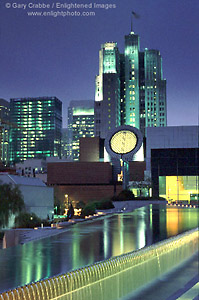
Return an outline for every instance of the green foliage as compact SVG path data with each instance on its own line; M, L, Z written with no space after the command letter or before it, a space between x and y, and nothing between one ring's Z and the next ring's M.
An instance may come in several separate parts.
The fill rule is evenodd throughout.
M76 205L75 209L76 208L79 209L83 209L85 207L85 203L83 201L79 201Z
M149 201L155 200L162 201L166 201L166 199L162 197L152 197L138 196L137 198L136 196L134 200L138 200Z
M32 228L41 226L41 222L42 223L44 222L33 213L22 212L16 217L15 218L15 227L20 228Z
M84 216L92 215L96 213L96 210L102 210L114 208L114 206L111 200L109 199L103 199L100 201L94 201L90 202L87 204L86 205L82 210L81 217L86 217Z
M1 185L0 186L0 212L0 227L8 226L9 218L12 214L17 214L22 211L25 207L23 197L18 187L10 184L3 184Z
M102 199L101 201L95 202L96 208L96 209L101 210L111 209L115 207L114 206L111 200L112 199Z
M86 205L82 210L81 217L85 217L86 216L95 214L96 210L96 206L94 202L91 202L87 204Z
M133 200L135 199L134 195L131 190L125 190L121 191L118 195L119 196L114 196L112 197L112 201L122 201Z

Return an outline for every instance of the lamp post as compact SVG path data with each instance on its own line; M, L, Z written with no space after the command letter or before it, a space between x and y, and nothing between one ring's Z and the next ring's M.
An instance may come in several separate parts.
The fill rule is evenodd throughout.
M65 194L65 196L68 209L69 207L69 198L68 194Z

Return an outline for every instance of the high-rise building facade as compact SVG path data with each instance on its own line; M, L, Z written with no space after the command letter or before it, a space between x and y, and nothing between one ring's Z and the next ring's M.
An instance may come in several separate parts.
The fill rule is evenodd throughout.
M140 98L139 92L140 88L139 87L139 37L138 35L134 35L128 34L130 35L125 36L125 51L124 55L125 59L125 97L124 101L125 113L125 124L133 126L137 128L140 128L140 107L139 103L140 101L139 96Z
M95 104L95 128L96 136L105 137L107 133L107 130L110 130L118 126L120 126L121 122L120 111L120 55L116 43L106 43L102 45L99 55L99 74L96 78Z
M163 79L162 63L162 59L159 50L151 50L145 49L144 56L145 80L145 112L146 116L145 121L145 127L163 127L167 125L167 116L166 95L166 80Z
M10 124L9 120L10 114L10 103L7 101L3 99L0 99L0 160L3 164L7 165L9 162L9 140Z
M70 157L74 160L78 160L79 158L79 139L82 137L94 137L94 101L90 100L86 100L76 101L74 100L70 102L68 109L68 133L69 149L69 153Z
M166 80L163 79L162 60L159 50L148 50L140 51L140 43L139 36L132 32L125 36L125 47L124 54L120 54L116 43L106 43L102 45L99 56L99 74L96 78L95 107L95 135L105 139L108 131L122 124L130 125L139 129L146 137L146 128L151 127L166 126L167 122L166 105Z
M44 159L47 157L54 156L61 157L61 140L62 118L62 102L55 97L40 97L36 98L19 98L11 99L10 104L10 122L16 126L11 128L10 143L10 159L12 163L14 163L32 158L37 158Z
M69 153L69 144L68 140L69 142L68 133L68 128L62 128L62 136L61 151L61 156L62 158L66 158L70 156Z

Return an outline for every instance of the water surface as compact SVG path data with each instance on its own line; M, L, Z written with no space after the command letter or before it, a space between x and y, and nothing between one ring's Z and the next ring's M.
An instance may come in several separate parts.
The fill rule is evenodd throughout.
M46 278L82 267L98 261L139 249L169 237L183 232L198 226L198 209L166 207L164 206L150 205L150 206L138 209L130 213L114 215L98 220L90 221L73 225L65 232L51 237L10 248L4 250L0 250L0 292Z

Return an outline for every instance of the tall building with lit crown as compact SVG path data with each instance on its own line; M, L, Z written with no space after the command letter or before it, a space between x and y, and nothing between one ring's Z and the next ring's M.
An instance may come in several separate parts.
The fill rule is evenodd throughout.
M62 102L55 97L40 97L36 98L15 98L10 101L10 122L16 126L11 128L10 143L10 159L12 163L27 160L25 159L36 158L44 159L47 157L54 156L61 157L61 140L62 118Z
M105 139L107 132L121 124L130 125L139 129L146 137L146 128L149 127L167 126L166 97L166 80L163 79L162 60L159 50L148 50L140 51L140 37L133 32L125 36L125 45L124 54L120 54L116 43L107 43L103 44L99 53L99 74L96 78L95 105L95 135Z
M125 97L124 101L125 113L125 124L133 126L140 129L140 97L139 93L140 89L139 84L139 36L130 34L125 37L125 51L124 55L125 57Z
M9 140L10 124L9 120L10 114L10 103L7 101L3 99L0 99L0 160L3 164L7 165L9 162Z
M82 100L78 101L74 100L70 102L68 109L68 132L69 152L69 156L74 160L79 160L79 141L81 137L94 137L94 101L90 100Z
M120 55L116 43L104 43L101 47L99 54L99 74L96 78L95 104L95 130L96 136L99 136L103 138L106 136L108 130L110 130L120 125L121 123L120 110Z

